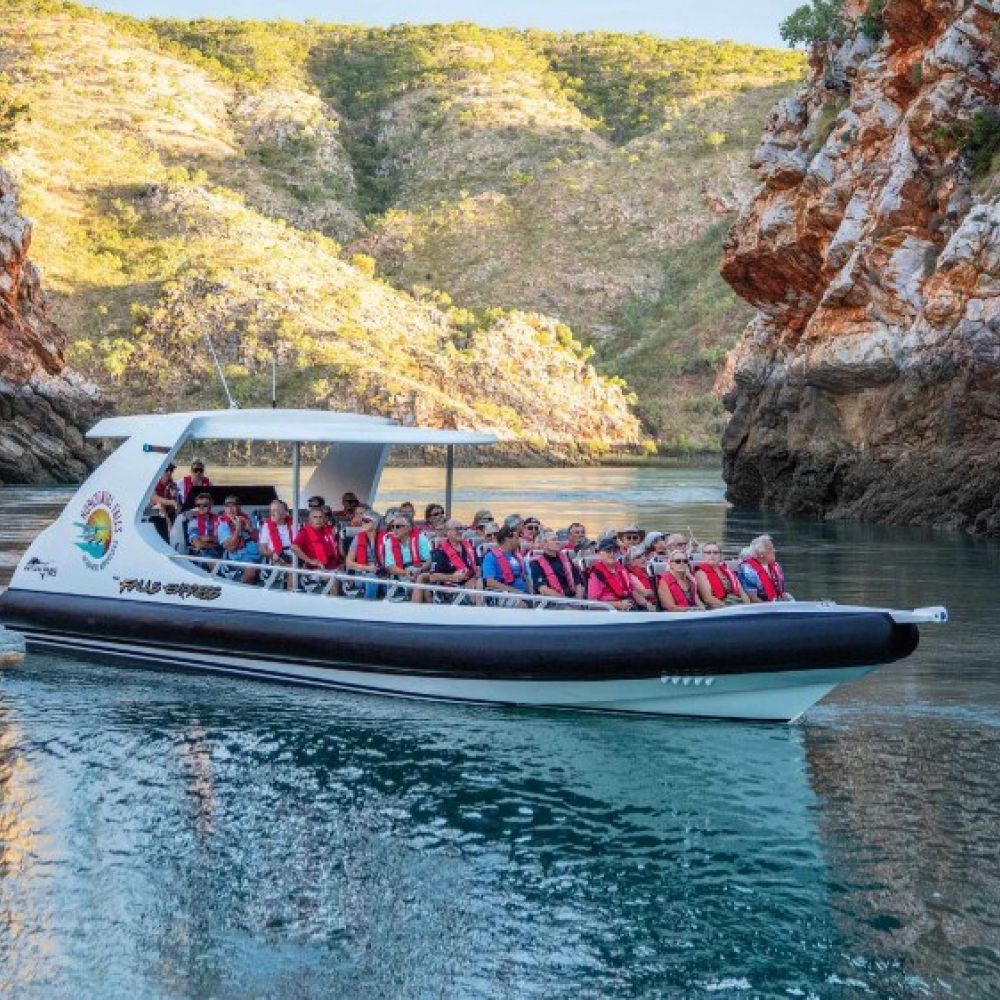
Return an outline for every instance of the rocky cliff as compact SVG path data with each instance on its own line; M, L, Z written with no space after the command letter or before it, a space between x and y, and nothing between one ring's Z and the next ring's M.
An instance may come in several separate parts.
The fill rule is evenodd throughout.
M867 34L859 29L860 5L845 5L846 40L832 39L814 49L812 81L774 108L753 162L762 184L728 235L721 274L758 311L730 359L727 406L733 413L724 438L725 474L731 501L794 513L947 526L1000 535L1000 185L997 174L1000 139L1000 4L995 0L889 0L868 6Z
M10 175L0 168L0 426L0 483L36 483L80 481L96 454L81 435L101 411L101 402L93 386L64 369L65 334L47 317L45 298L41 292L37 270L27 258L31 237L31 224L17 212L15 187Z

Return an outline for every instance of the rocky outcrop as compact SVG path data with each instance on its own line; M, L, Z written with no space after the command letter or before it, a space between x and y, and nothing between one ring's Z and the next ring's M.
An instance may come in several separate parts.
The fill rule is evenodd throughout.
M64 368L65 335L48 317L45 300L40 288L37 271L27 258L31 235L30 223L17 213L15 187L10 175L0 168L0 483L41 483L79 481L97 456L92 446L86 443L81 433L92 424L103 408L96 389Z
M1000 188L993 165L971 173L966 124L979 112L1000 106L1000 2L996 0L887 0L883 13L884 37L875 43L855 29L846 43L815 62L812 80L800 93L781 102L772 113L754 163L762 185L728 235L721 274L758 312L729 361L726 403L733 414L723 439L729 499L792 513L947 526L1000 535ZM847 17L858 17L860 6L847 4Z

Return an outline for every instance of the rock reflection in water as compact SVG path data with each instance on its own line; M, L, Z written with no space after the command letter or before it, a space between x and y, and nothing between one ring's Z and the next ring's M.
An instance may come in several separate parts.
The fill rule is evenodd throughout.
M996 995L1000 990L1000 810L994 769L983 765L1000 757L1000 731L995 726L977 725L974 720L932 716L915 719L882 717L877 722L852 719L852 726L808 727L804 732L811 781L819 799L819 827L836 892L833 898L836 918L860 968L877 977L887 970L902 970L918 986L934 995Z
M21 931L7 942L5 974L22 984L23 995L83 996L103 983L125 984L141 996L578 996L581 983L600 996L635 996L661 989L693 990L734 977L797 989L836 964L835 930L826 923L825 877L799 731L792 729L507 712L349 698L225 681L81 666L40 656L6 679L7 724L19 726L16 757L35 774L35 861L47 878L27 884L21 869L6 869L0 891L7 905L16 900ZM66 960L40 967L30 956L42 934ZM10 799L8 822L18 822L18 803Z

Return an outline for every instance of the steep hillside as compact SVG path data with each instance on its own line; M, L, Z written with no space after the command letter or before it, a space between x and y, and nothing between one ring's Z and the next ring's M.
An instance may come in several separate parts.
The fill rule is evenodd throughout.
M1000 535L1000 72L1000 4L995 0L887 0L883 8L848 5L843 30L815 40L813 78L804 90L776 107L754 161L763 185L729 234L722 274L758 311L732 361L731 422L725 436L725 469L731 500L795 512L958 527Z
M568 330L553 320L527 312L453 310L440 296L411 297L374 278L370 259L343 260L340 246L289 210L302 176L316 177L323 199L302 204L334 220L348 219L352 189L330 109L286 79L280 89L248 90L192 61L147 45L146 31L129 22L67 10L28 15L13 7L3 65L31 106L32 123L11 163L19 171L39 236L37 254L46 266L61 321L78 333L72 352L76 366L100 379L123 409L208 405L219 399L203 334L211 332L241 400L265 401L272 354L280 359L279 395L284 403L366 409L413 421L493 428L516 439L509 452L587 461L614 446L638 446L640 431L622 388L599 377ZM261 147L282 149L295 164L291 170L260 154ZM299 159L281 144L288 135L315 155Z
M15 186L10 175L0 168L0 423L0 484L66 482L81 479L97 453L84 440L82 434L103 409L95 388L64 370L65 335L47 316L47 302L41 291L37 271L27 256L31 241L31 224L18 213Z
M370 29L285 22L134 20L51 0L0 0L5 25L0 64L32 105L33 122L10 166L22 180L26 208L37 222L36 256L47 272L57 319L74 334L74 361L127 408L205 401L216 393L196 331L210 322L241 393L262 394L272 350L282 356L283 399L334 405L363 405L411 419L475 422L511 431L528 451L582 459L644 437L630 408L629 386L639 393L637 410L664 449L713 449L722 421L712 389L722 358L750 312L719 279L713 262L721 226L745 196L749 141L770 105L800 73L801 57L752 47L615 35L575 36L487 30L464 24Z

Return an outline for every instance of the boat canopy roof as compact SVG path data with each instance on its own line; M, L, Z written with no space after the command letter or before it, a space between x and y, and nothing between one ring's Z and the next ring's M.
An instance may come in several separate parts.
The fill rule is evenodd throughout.
M198 411L169 415L169 421L161 414L110 417L100 421L86 433L89 438L129 438L143 436L155 441L165 433L175 436L178 422L188 419L180 435L189 440L242 440L341 443L380 445L480 445L497 442L497 435L487 432L434 429L402 425L387 418L359 414L325 411L264 408Z

